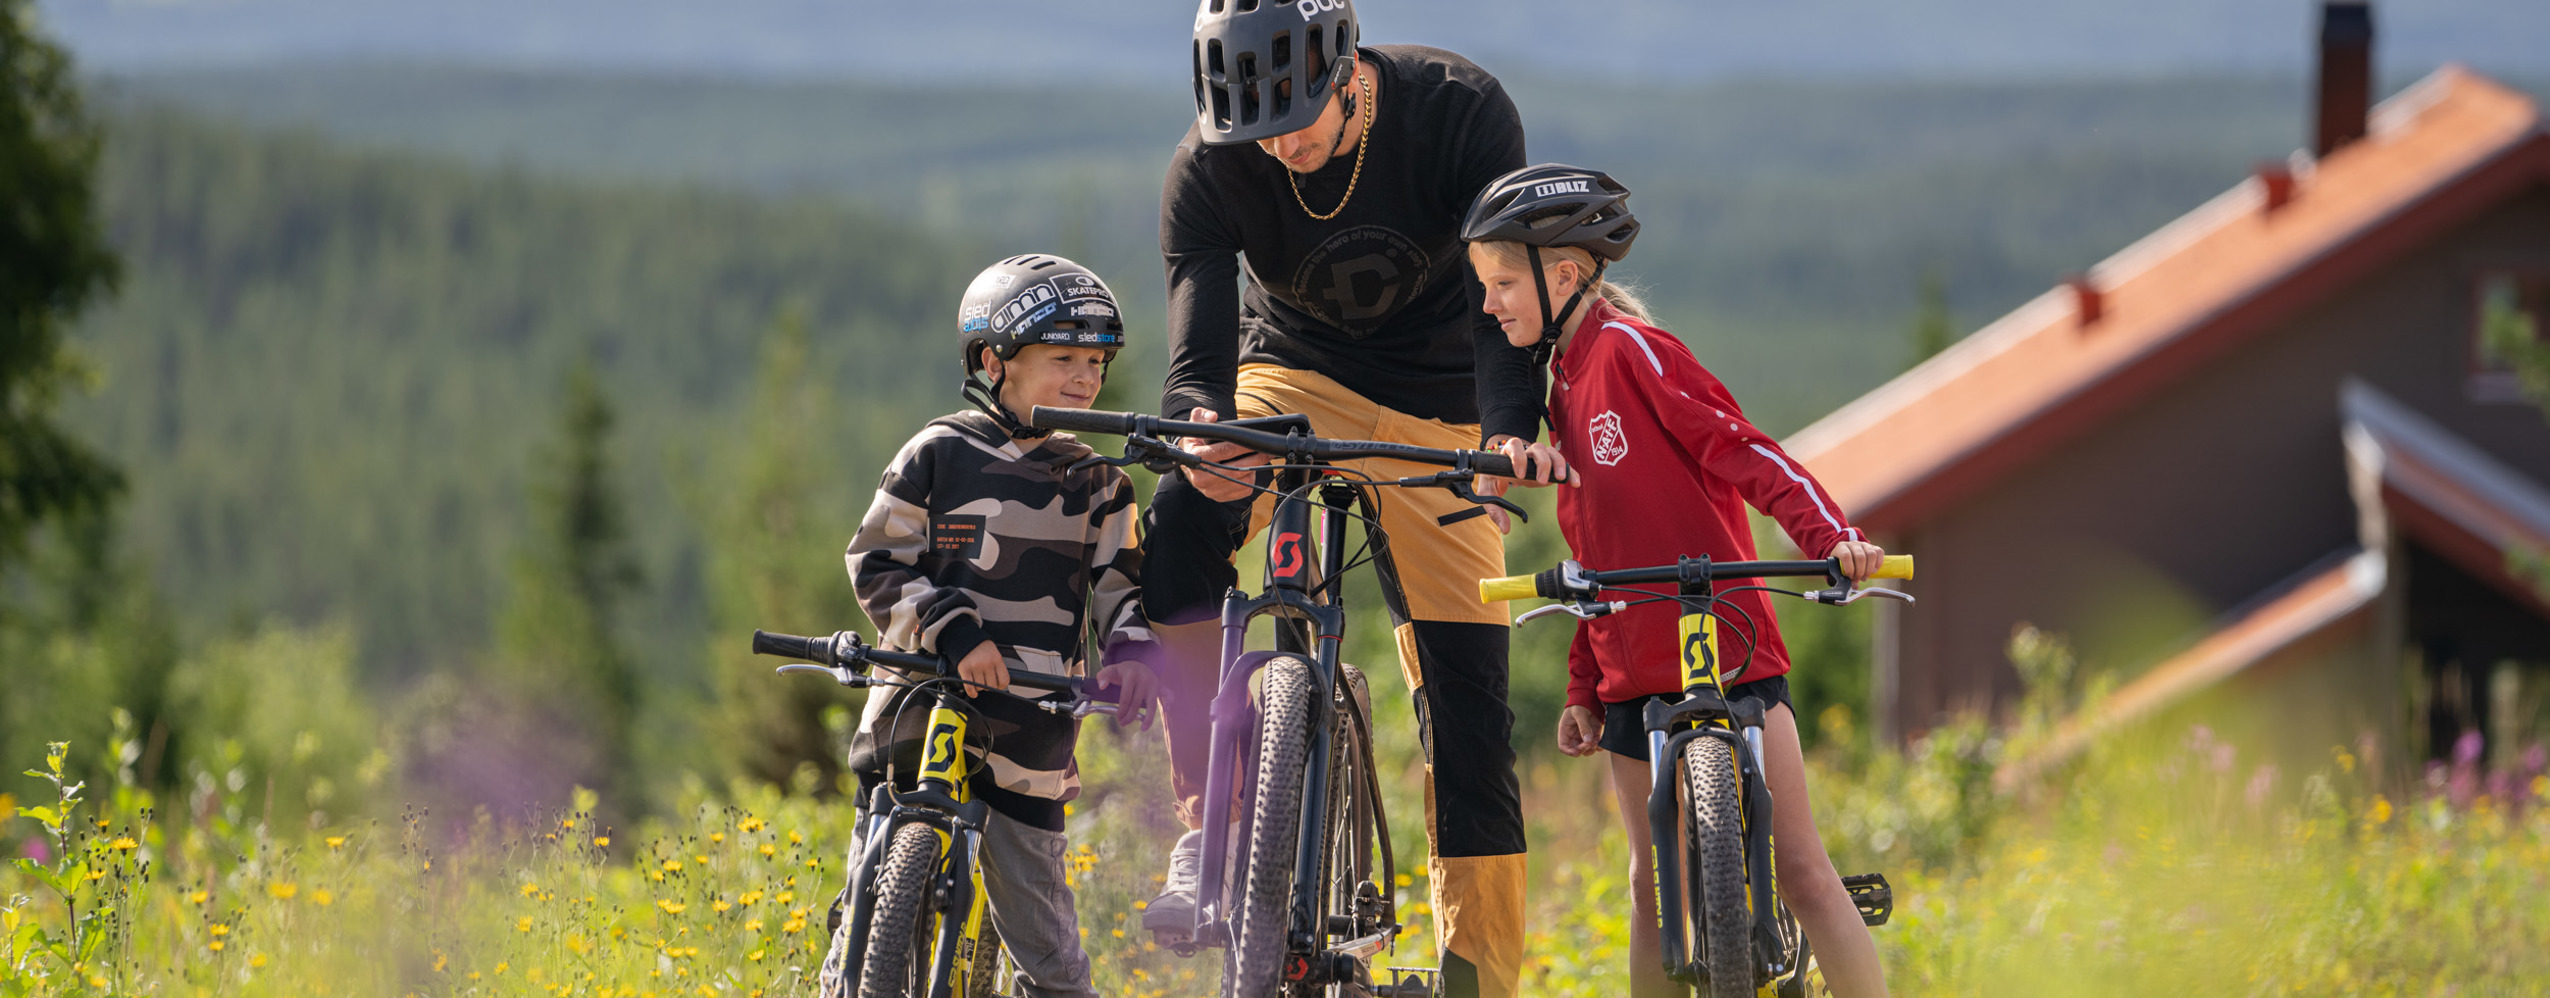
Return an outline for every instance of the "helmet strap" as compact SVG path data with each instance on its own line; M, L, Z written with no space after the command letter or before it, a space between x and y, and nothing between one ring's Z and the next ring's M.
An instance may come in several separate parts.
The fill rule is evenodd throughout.
M1540 304L1545 318L1541 339L1531 348L1535 366L1546 366L1556 351L1563 333L1563 323L1581 304L1587 291L1599 285L1606 264L1598 260L1593 273L1580 283L1563 308L1555 312L1551 311L1549 294L1538 246L1526 243L1526 247Z
M977 377L969 373L963 380L961 394L976 407L992 418L1010 438L1017 440L1039 439L1050 434L1050 430L1027 426L1009 412L999 399L999 394L1006 382L1006 370L994 376L988 387Z

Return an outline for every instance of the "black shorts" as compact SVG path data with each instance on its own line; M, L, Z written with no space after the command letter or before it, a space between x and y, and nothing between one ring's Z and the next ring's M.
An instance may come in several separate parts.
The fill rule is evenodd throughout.
M1615 754L1642 762L1649 761L1649 746L1643 720L1643 710L1648 702L1656 700L1681 701L1682 692L1644 695L1625 702L1604 704L1604 728L1599 743L1601 747ZM1732 702L1751 697L1762 700L1766 707L1775 704L1789 704L1793 713L1794 709L1785 675L1735 685L1726 689L1726 699Z

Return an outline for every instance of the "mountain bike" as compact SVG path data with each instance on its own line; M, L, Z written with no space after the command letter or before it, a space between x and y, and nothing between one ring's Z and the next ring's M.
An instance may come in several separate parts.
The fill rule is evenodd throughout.
M970 797L969 713L958 692L966 683L942 657L895 652L868 646L856 632L842 631L828 637L803 637L755 631L752 652L816 663L779 666L778 673L822 673L849 688L898 687L914 691L902 709L930 694L932 702L923 735L923 753L913 790L899 790L892 762L859 820L858 853L851 864L849 885L827 919L829 935L846 915L850 930L840 981L856 983L857 998L989 998L998 994L1001 946L990 924L978 857L989 806ZM1099 690L1091 680L1012 669L1007 675L1012 686L1073 694L1070 700L1036 700L1043 710L1079 717L1115 713L1114 690ZM876 663L926 678L907 682L868 675ZM886 732L902 731L900 708Z
M1840 606L1871 597L1913 603L1913 596L1886 588L1857 588L1841 571L1839 559L1715 563L1705 557L1682 557L1673 565L1591 572L1572 559L1539 574L1480 580L1482 603L1537 597L1559 601L1518 615L1516 625L1556 613L1592 620L1641 604L1671 602L1680 606L1679 651L1685 687L1681 701L1650 700L1642 711L1652 772L1648 811L1664 968L1672 979L1714 998L1744 998L1765 993L1790 998L1805 995L1811 948L1777 892L1771 799L1763 772L1762 729L1768 706L1752 696L1729 702L1722 693L1718 603L1727 593L1756 590ZM1880 873L1841 878L1867 926L1883 925L1892 914L1891 888ZM1798 592L1755 584L1717 591L1716 581L1821 576L1831 588ZM1873 579L1910 579L1914 573L1912 557L1887 556ZM1674 583L1670 595L1634 587ZM1604 601L1605 591L1635 594L1635 598ZM1751 634L1740 633L1749 654ZM1696 902L1686 915L1685 898Z
M1372 751L1369 705L1354 674L1338 660L1346 620L1341 578L1387 548L1369 492L1381 487L1442 488L1462 498L1524 516L1519 506L1471 491L1476 474L1512 476L1512 463L1498 453L1428 448L1391 442L1322 440L1300 414L1203 424L1128 413L1038 407L1030 418L1038 427L1123 436L1123 457L1088 459L1118 465L1142 463L1164 473L1207 464L1166 439L1188 437L1235 443L1275 458L1265 467L1209 465L1242 480L1265 470L1274 496L1263 594L1254 597L1234 587L1223 601L1221 667L1213 703L1200 881L1192 930L1168 941L1184 954L1207 946L1224 950L1223 995L1244 997L1313 995L1428 998L1439 985L1432 971L1386 967L1388 981L1371 982L1369 960L1394 945L1401 929L1391 888L1397 871ZM1436 474L1382 480L1331 463L1361 458L1387 458L1447 468ZM1247 626L1258 618L1273 618L1276 651L1245 651ZM1350 555L1348 527L1357 520L1366 525L1366 548ZM1247 817L1233 842L1233 801L1247 803Z

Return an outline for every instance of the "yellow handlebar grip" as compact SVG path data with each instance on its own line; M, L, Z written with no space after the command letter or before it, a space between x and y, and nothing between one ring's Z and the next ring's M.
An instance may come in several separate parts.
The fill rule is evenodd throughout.
M1883 558L1880 568L1869 578L1876 579L1910 579L1914 577L1914 557L1910 555L1888 555Z
M1480 579L1479 588L1481 602L1486 603L1529 598L1538 595L1533 575Z

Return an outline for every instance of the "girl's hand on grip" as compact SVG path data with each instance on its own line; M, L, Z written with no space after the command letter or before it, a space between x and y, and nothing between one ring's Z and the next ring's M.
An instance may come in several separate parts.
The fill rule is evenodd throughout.
M1829 555L1840 560L1840 567L1844 575L1853 580L1865 580L1878 571L1885 556L1884 549L1867 541L1846 540L1837 543Z
M1583 706L1571 705L1564 708L1557 724L1557 741L1560 751L1571 756L1580 757L1589 756L1600 749L1599 741L1604 727L1603 716Z

